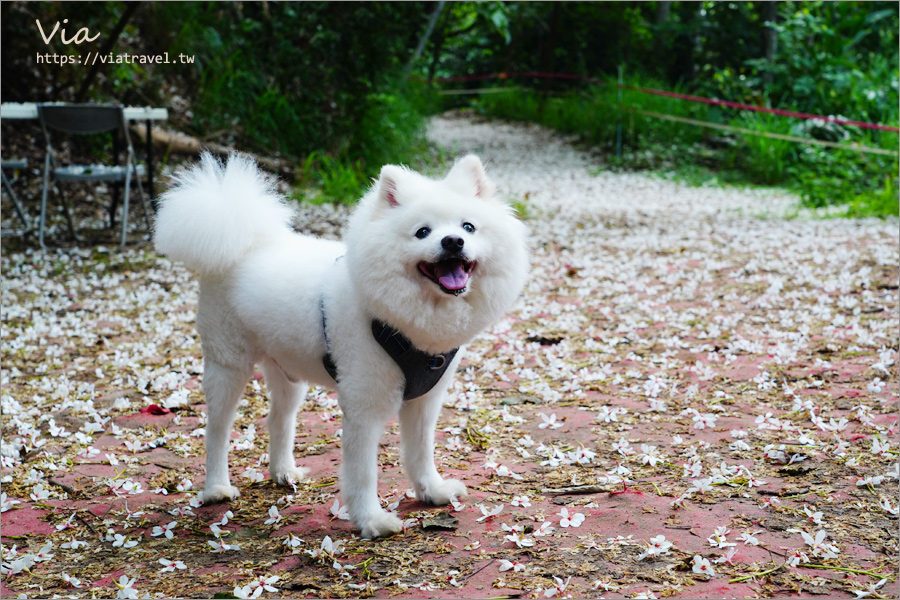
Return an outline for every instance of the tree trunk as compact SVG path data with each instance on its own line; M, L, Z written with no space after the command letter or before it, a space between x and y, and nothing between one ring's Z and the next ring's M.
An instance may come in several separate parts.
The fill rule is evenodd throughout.
M662 25L668 21L670 13L671 5L671 1L658 1L656 6L657 10L656 9L655 24L658 26Z
M656 4L656 11L654 25L654 36L653 45L654 53L658 56L663 56L670 51L670 44L671 32L669 27L667 27L671 9L671 1L661 1ZM661 60L659 64L665 64Z
M554 2L552 5L549 30L547 38L543 40L541 67L544 73L552 73L554 68L554 51L556 44L559 16L559 9L560 3ZM543 78L541 81L541 87L538 110L539 115L543 115L544 108L547 96L550 91L551 78Z
M763 22L763 28L762 32L763 38L764 55L766 62L770 64L774 62L777 49L777 33L774 27L777 17L777 1L766 1L761 3L761 15ZM770 84L772 79L771 71L767 69L763 76L763 80L766 85Z
M424 50L425 46L433 31L446 3L446 0L440 0L437 5L430 18L427 27L406 67L404 76L408 77L412 70L415 62L421 55Z
M133 15L140 6L142 2L131 2L126 4L125 10L101 49L98 55L106 55L112 50L118 38ZM94 61L89 71L75 96L75 102L79 103L84 101L86 95L98 72L102 65Z

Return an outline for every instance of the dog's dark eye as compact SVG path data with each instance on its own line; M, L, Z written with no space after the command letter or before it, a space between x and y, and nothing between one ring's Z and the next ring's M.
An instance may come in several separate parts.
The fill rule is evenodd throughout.
M418 229L415 235L418 239L423 239L427 237L431 233L431 229L428 227L420 227L422 228Z
M475 231L475 226L468 222L462 223L462 227L466 232L470 233L474 233Z

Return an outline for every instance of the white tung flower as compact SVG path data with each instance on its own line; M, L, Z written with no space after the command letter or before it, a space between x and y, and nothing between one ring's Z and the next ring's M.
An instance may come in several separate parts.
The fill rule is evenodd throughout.
M128 579L127 575L122 575L116 585L119 589L116 598L119 599L125 599L129 600L138 598L137 590L133 588L135 578Z
M669 549L673 546L673 543L667 540L663 534L649 539L647 550L639 556L638 560L643 560L644 558L667 554L669 553Z
M555 412L548 416L542 413L538 413L543 422L537 426L541 429L557 429L563 426L563 422L557 422Z
M332 519L350 520L350 516L346 506L341 506L339 499L336 498L330 509L331 514L333 515Z
M259 577L248 585L252 588L261 588L269 592L275 592L280 591L273 584L277 582L281 576L273 575L266 577ZM353 567L344 567L348 569Z
M50 498L50 494L49 490L45 489L42 484L36 484L33 489L33 491L29 496L36 502L40 502L46 500Z
M207 543L213 548L212 553L219 553L229 551L229 550L236 551L240 550L240 547L236 544L228 544L218 538L215 540L209 540Z
M512 570L515 572L524 571L526 567L525 565L516 561L515 562L504 559L500 561L499 571L502 572Z
M525 508L532 506L528 498L528 497L523 495L524 496L515 496L513 500L509 503L513 506L519 506Z
M584 522L585 518L584 514L580 513L575 513L570 516L567 508L563 507L557 515L561 517L560 523L561 527L570 527L577 528Z
M724 526L716 527L715 531L707 540L711 546L721 548L732 546L736 546L736 543L728 542L726 537L730 530Z
M114 534L113 547L121 547L127 549L138 545L138 541L134 540L129 540L125 535L119 534Z
M640 457L643 464L648 464L655 467L658 462L663 462L663 458L660 454L656 446L645 444L641 444L641 453Z
M759 541L756 536L757 534L762 533L762 530L759 530L751 532L745 532L741 534L739 540L743 542L746 545L751 545L755 546L759 545Z
M825 558L836 558L840 553L836 546L824 541L828 533L824 530L819 530L814 537L804 531L799 531L805 542L810 548L813 555L818 557L821 553ZM796 530L787 530L790 531L798 531Z
M151 534L153 537L157 537L163 535L168 539L172 539L175 535L172 530L177 527L178 523L175 521L173 521L164 526L157 526L153 529Z
M709 560L697 555L695 555L692 560L692 571L697 574L706 575L711 577L715 575L716 573Z
M9 500L6 493L2 492L0 495L0 512L5 512L13 508L15 504L19 504L21 501L9 498Z
M488 509L485 505L479 504L475 504L480 510L483 516L476 519L476 522L481 522L485 520L496 516L500 514L504 507L504 504L501 504L496 507L492 509Z
M263 524L269 525L278 524L283 518L278 509L277 506L273 505L270 508L268 512L269 518Z
M236 586L233 591L233 595L237 598L244 599L252 599L259 598L263 592L263 588L256 588L255 591L252 587L248 585L249 586Z
M164 558L160 558L158 562L165 567L159 571L162 572L173 572L177 569L182 570L186 569L186 565L180 560L172 561Z

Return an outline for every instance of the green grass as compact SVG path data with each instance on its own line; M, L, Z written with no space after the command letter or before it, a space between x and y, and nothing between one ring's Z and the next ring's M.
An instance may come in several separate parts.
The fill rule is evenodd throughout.
M322 152L316 151L309 155L299 170L297 179L294 183L295 193L295 199L309 202L315 204L355 204L361 197L365 190L365 178L364 171L359 161L352 163L340 161Z
M739 161L743 169L753 181L771 186L787 181L787 167L795 161L794 155L797 150L797 143L786 140L750 134L740 134ZM764 113L748 112L731 122L733 126L764 133L791 134L790 122L786 119Z
M732 186L745 187L754 185L753 181L742 170L731 168L719 168L715 169L691 162L675 163L670 170L662 172L664 178L682 183L691 187L718 186Z
M484 115L511 120L537 123L563 132L577 134L590 144L614 149L617 125L621 125L623 148L639 148L647 143L692 144L704 138L703 132L680 123L662 120L645 115L640 111L668 114L686 118L709 119L711 110L705 106L688 103L672 98L623 89L621 104L618 100L618 90L615 78L610 78L602 85L596 85L581 91L552 96L529 90L511 87L509 92L486 95L475 101L475 108ZM624 82L627 87L661 88L663 84L657 80L635 76Z

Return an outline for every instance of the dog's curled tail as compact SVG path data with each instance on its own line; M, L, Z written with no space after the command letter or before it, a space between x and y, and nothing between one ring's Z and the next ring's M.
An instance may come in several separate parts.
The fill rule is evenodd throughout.
M230 155L226 164L222 164L208 152L203 152L200 163L176 174L174 185L161 196L154 229L154 245L157 251L174 260L180 261L200 275L214 276L225 272L250 250L268 237L281 234L288 230L292 212L273 188L272 183L251 158L235 154Z

